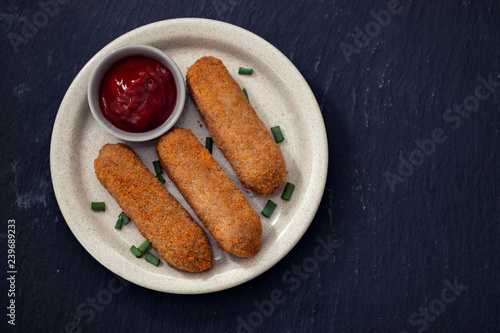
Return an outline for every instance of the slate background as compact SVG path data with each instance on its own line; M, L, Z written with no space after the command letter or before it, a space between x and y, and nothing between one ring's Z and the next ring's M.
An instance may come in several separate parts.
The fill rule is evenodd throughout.
M74 323L74 332L237 332L240 317L258 327L239 328L243 332L500 332L499 173L500 118L498 112L500 86L454 129L455 121L444 122L446 111L475 93L479 75L500 82L500 3L496 1L402 1L402 10L347 61L340 47L341 43L353 45L357 27L362 30L374 19L369 12L387 9L392 0L358 1L266 1L218 0L158 1L60 0L58 11L15 52L8 33L22 34L23 19L32 21L47 0L41 2L2 0L0 9L1 43L1 150L0 309L0 332L65 332ZM134 28L160 20L180 17L202 17L225 21L252 31L277 47L295 64L308 82L321 107L328 134L330 161L325 193L315 219L301 241L282 261L265 273L244 285L208 295L175 295L159 293L129 283L98 311L89 310L88 302L114 282L114 275L90 256L73 236L60 213L52 188L49 167L49 155L52 126L65 91L84 64L106 44ZM447 138L392 191L383 174L387 172L398 173L398 156L407 159L416 148L415 139L429 139L439 127ZM7 324L7 219L15 219L17 235L16 327ZM297 277L298 287L282 281L288 271L310 261L319 236L329 236L339 244L332 255L309 274ZM265 303L274 289L282 290L285 300L269 315L259 317L254 302ZM443 308L439 307L446 280L468 287ZM429 313L427 320L417 312L431 305L438 316ZM79 308L88 312L84 316L77 314ZM454 296L446 290L444 298Z

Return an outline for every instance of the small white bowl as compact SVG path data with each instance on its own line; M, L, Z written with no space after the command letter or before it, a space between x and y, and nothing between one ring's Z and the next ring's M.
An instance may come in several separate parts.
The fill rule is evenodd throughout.
M143 45L131 45L119 48L106 55L96 66L91 75L88 87L88 101L92 113L97 122L109 133L123 140L136 142L152 140L160 136L169 130L173 126L180 116L184 108L186 97L186 88L184 78L175 62L168 56L160 50L151 46ZM177 91L177 97L176 104L172 113L163 124L151 130L145 132L135 133L124 131L116 127L106 119L101 111L99 100L99 92L102 80L107 71L118 61L131 56L145 56L157 60L166 66L172 73L175 80Z

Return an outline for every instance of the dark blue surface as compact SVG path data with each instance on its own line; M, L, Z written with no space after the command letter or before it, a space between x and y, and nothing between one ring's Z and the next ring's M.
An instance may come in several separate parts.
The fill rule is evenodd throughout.
M499 257L500 147L500 3L496 1L404 1L396 7L394 0L358 1L188 1L178 2L89 0L84 2L60 0L57 10L51 0L37 2L4 0L0 9L1 37L2 158L1 163L1 242L0 331L37 332L405 332L500 332L500 261ZM252 31L277 47L295 64L308 82L321 107L328 134L330 159L327 185L318 213L302 240L281 262L259 277L243 285L213 294L184 296L160 293L130 284L125 285L87 253L71 233L60 212L53 193L49 167L50 138L58 107L69 85L87 61L109 42L132 29L152 22L179 17L202 17L225 21ZM8 325L7 240L8 219L16 219L16 326ZM319 258L315 249L324 242L331 242L328 257ZM30 30L28 25L36 23L40 27ZM486 89L482 80L493 81Z

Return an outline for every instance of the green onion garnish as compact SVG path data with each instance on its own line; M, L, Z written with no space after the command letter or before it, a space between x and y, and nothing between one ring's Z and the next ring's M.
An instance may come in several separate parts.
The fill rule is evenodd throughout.
M268 201L261 213L263 215L266 217L270 217L274 211L277 205L273 202L274 201L269 200Z
M243 88L242 90L245 95L247 98L247 100L248 98L249 100L248 95L246 88Z
M272 127L271 130L273 134L275 141L278 143L284 140L284 138L279 126L274 126L276 127Z
M154 161L153 163L156 175L160 174L164 173L163 172L160 162L157 160L158 161Z
M207 137L206 140L205 146L208 150L210 153L211 155L212 153L212 151L213 141L211 137Z
M253 73L253 69L249 68L239 67L238 74L251 75Z
M115 225L115 229L122 229L123 219L121 215L118 218L118 219Z
M293 193L295 186L294 184L287 182L283 191L281 198L285 200L290 200L291 197Z
M141 251L134 246L133 245L130 249L130 250L135 256L135 257L139 258L144 254Z
M158 258L150 253L147 253L145 257L146 261L147 261L156 266L158 266L160 261L159 258Z
M119 219L121 216L123 224L125 225L129 223L131 221L129 217L124 214L126 213L122 212L119 216Z
M105 203L103 202L91 202L91 209L94 211L105 211Z
M146 240L139 246L138 250L142 252L143 253L145 253L151 245L151 243L147 240Z
M165 183L165 179L163 178L161 174L157 174L156 176L161 183Z

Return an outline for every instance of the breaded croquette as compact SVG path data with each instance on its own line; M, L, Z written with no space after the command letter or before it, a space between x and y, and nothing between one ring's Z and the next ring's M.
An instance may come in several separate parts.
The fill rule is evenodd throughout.
M156 150L163 168L202 222L223 250L241 257L249 257L255 254L261 244L262 227L259 215L255 212L241 192L226 174L208 151L189 129L174 128L162 136L156 144Z
M268 195L276 192L284 184L286 173L286 164L280 148L269 131L260 119L236 81L233 79L221 60L213 57L203 57L194 63L187 71L187 87L214 141L231 165L243 186L262 195Z
M209 269L212 264L212 250L207 236L204 231L158 179L150 172L131 148L123 144L107 144L101 148L99 155L94 163L95 171L97 177L101 183L115 199L124 212L134 223L140 233L151 242L152 246L157 250L161 258L177 269L190 272L199 272Z

